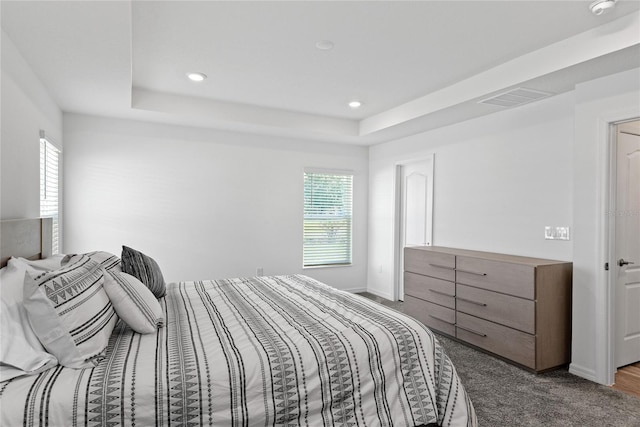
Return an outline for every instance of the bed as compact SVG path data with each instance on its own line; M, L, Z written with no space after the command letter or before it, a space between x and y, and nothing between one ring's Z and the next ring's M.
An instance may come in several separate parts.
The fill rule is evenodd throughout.
M473 426L477 424L474 409L449 359L435 337L424 325L400 313L359 296L337 290L304 275L289 275L168 283L165 295L159 299L165 325L152 333L136 333L124 320L116 318L106 349L87 367L73 368L56 365L30 375L19 376L0 383L0 425L97 426L268 426L275 425L336 426ZM39 247L24 251L24 236L15 239L2 222L2 259L5 264L9 255L36 258L42 257L42 235L32 239ZM98 259L101 273L120 269L117 256ZM14 254L6 239L20 240L19 251ZM48 228L39 221L31 230L48 232Z

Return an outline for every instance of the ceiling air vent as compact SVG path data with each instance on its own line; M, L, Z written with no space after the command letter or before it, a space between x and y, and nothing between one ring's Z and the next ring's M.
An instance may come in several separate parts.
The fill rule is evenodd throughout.
M542 99L554 95L552 93L525 88L516 88L505 92L479 101L480 104L485 104L494 105L507 108L521 105Z

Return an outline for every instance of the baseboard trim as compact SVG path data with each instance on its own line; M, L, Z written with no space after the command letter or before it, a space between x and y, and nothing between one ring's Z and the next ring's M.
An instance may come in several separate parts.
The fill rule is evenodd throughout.
M365 291L375 295L382 298L392 301L394 301L393 295L382 292L377 291L372 289L365 289Z
M586 379L597 383L597 376L595 371L576 364L572 362L569 366L569 373L573 374Z
M367 289L365 288L352 288L348 289L344 289L344 291L352 293L356 293L367 292Z

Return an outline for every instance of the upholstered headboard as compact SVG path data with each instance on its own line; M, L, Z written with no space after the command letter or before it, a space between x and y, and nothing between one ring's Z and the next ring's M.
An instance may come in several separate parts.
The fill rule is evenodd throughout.
M4 267L12 256L18 256L30 259L39 259L51 256L52 248L52 226L53 222L52 218L36 218L34 219L20 219L4 220L0 221L0 267Z

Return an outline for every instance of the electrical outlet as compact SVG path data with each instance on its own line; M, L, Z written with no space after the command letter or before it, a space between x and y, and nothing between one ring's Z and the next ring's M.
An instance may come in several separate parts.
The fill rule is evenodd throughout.
M568 226L564 227L560 226L561 227L555 226L545 226L545 240L570 240L570 229Z
M258 267L256 271L256 275L258 276L262 276L264 275L264 271L262 267Z

